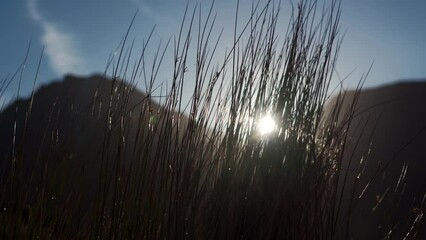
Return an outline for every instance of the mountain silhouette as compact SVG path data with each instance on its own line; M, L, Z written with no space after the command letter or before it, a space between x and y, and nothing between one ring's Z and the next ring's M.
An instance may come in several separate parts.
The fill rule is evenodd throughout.
M23 99L16 101L5 109L0 115L0 181L6 184L11 174L16 172L15 178L28 189L36 189L35 192L24 192L27 202L36 203L43 186L50 191L53 200L61 196L74 196L75 204L79 203L82 215L94 201L100 176L101 166L107 169L104 178L108 181L113 176L116 162L120 158L120 172L124 175L132 166L132 160L144 157L137 156L138 146L148 145L147 138L154 147L159 144L153 128L174 130L178 121L183 127L188 121L186 117L175 112L170 112L153 101L145 94L137 90L134 83L125 82L119 79L110 79L101 75L95 75L88 77L79 77L71 75L66 75L63 81L55 82L42 87L36 91L33 98ZM8 194L13 190L5 189L3 193ZM44 182L50 182L52 186L44 186ZM148 157L153 160L155 156Z
M344 199L344 211L350 212L351 218L347 222L351 227L349 235L353 239L369 239L374 238L383 239L392 229L392 236L396 239L402 239L420 213L425 211L424 199L426 190L426 82L415 82L406 81L369 89L364 89L359 92L349 90L343 96L342 110L340 114L341 120L356 99L355 113L349 128L341 180L343 181L347 172ZM422 230L417 237L422 240L426 235L426 227L423 220L420 227ZM326 105L325 112L329 114L333 105L337 100L337 96ZM356 199L349 208L348 200L352 198Z

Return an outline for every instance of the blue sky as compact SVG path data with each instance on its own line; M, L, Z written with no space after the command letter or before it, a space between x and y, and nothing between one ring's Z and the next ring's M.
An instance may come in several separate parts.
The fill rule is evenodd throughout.
M151 47L156 48L160 40L166 41L172 35L177 33L187 0L16 0L3 0L0 4L0 77L4 78L9 74L13 74L25 57L29 42L32 42L30 53L23 80L21 95L27 95L31 90L37 62L44 45L45 53L39 76L38 85L60 79L66 72L81 75L103 72L109 56L117 47L137 9L139 9L131 37L139 48L155 24L156 29ZM336 69L340 77L344 77L356 69L347 81L347 87L354 87L363 73L367 71L373 60L375 64L364 86L375 86L403 79L426 79L426 26L426 0L342 0L341 32L346 32ZM236 2L229 0L217 0L214 10L218 15L216 27L231 30ZM4 100L16 95L16 81L0 100L0 106ZM289 11L289 0L282 0L283 9L281 13L285 18ZM249 9L252 0L241 0L242 11ZM201 1L204 10L208 9L210 1ZM231 39L225 35L221 43ZM194 6L196 1L190 1L190 6Z

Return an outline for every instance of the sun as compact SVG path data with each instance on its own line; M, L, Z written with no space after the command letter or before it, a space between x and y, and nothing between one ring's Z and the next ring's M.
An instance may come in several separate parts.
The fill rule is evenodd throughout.
M259 120L258 126L258 130L261 135L266 135L271 133L275 130L276 126L276 124L274 120L271 116L267 115L263 117Z

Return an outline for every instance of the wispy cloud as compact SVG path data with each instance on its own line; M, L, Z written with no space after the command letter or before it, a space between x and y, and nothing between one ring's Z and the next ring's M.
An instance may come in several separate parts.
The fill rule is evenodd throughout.
M130 0L131 2L137 6L138 6L139 11L146 17L158 22L158 21L162 19L160 18L165 16L159 16L161 15L157 12L155 12L153 8L147 3L143 0Z
M77 72L80 65L81 65L82 61L73 45L73 36L60 30L56 24L52 22L45 19L39 11L37 7L37 0L28 0L27 5L28 11L31 18L38 24L42 27L43 31L40 39L42 43L45 47L45 51L48 58L49 63L51 67L57 74L62 75L66 73Z

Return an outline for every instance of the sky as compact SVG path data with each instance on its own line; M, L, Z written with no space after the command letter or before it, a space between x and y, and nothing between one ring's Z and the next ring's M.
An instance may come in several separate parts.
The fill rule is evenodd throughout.
M187 1L188 0L14 0L0 0L0 79L10 77L18 68L25 58L30 42L31 44L19 96L28 96L31 90L39 58L44 46L44 53L36 86L59 80L67 73L86 75L104 72L109 56L115 52L134 15L138 11L129 39L134 40L136 52L140 50L143 43L155 25L151 48L155 50L160 42L163 47L169 37L177 34ZM365 87L371 87L403 80L418 80L426 79L426 26L426 0L342 0L342 14L340 22L340 30L344 37L334 75L344 78L350 74L345 83L348 88L355 87L360 78L374 61L372 69L365 83ZM216 0L213 12L217 14L216 29L225 29L221 42L226 43L232 40L227 32L232 31L236 5L236 1L228 0ZM0 104L17 95L17 80L1 95ZM189 0L190 7L194 7L196 2L201 3L202 14L207 14L211 1L201 0ZM282 14L285 22L290 12L289 0L282 0ZM249 12L252 0L240 0L241 12ZM161 76L166 81L167 75Z

